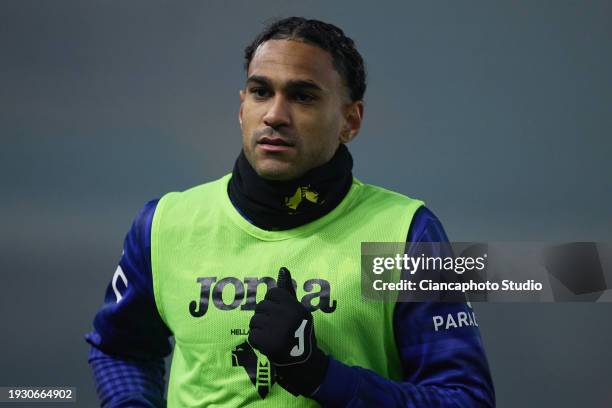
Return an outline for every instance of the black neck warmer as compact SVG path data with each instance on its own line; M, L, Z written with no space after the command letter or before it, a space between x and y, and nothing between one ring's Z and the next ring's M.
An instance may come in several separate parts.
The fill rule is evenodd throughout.
M228 188L230 199L239 212L257 227L267 230L285 230L297 227L315 220L325 215L335 208L347 194L352 183L352 158L345 144L341 144L330 161L316 168L310 170L298 179L287 181L274 181L264 179L257 175L242 151L236 161Z

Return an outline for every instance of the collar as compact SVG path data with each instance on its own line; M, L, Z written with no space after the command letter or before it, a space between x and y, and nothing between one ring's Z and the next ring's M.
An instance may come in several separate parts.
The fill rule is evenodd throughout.
M259 176L252 167L242 150L236 161L228 187L229 198L240 213L253 224L260 228L267 230L285 230L295 228L320 218L335 208L347 194L352 183L352 171L353 161L350 153L344 144L340 144L334 156L326 163L310 170L302 176L294 180L284 181L267 180Z

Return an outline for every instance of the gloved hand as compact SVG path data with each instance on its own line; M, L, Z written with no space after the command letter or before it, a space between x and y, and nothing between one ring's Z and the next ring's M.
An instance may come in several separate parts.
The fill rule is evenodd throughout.
M279 271L276 288L269 289L263 301L257 304L254 315L251 319L248 342L266 356L275 368L278 383L288 391L295 395L311 396L323 381L328 365L328 357L317 346L314 330L312 314L298 301L292 282L289 270L283 266Z

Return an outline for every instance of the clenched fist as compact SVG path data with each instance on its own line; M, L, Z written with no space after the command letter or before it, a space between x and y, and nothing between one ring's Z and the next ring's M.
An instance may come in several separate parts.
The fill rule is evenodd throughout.
M298 301L292 282L289 270L283 267L279 271L276 288L269 289L263 301L256 305L255 313L250 322L250 331L248 340L251 345L267 356L275 368L279 384L288 391L295 395L311 396L323 381L328 365L328 358L317 346L314 330L312 314Z

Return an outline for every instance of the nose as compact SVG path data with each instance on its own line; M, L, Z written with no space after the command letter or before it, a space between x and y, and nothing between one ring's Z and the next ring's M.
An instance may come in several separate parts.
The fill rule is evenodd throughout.
M264 124L273 128L277 128L282 126L286 126L290 125L291 121L291 117L290 108L289 104L286 98L282 94L278 93L271 99L267 110L263 118Z

